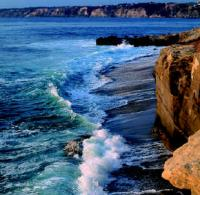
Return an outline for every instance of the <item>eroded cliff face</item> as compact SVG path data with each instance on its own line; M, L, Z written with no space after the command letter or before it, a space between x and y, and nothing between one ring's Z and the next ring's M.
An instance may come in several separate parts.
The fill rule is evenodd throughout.
M187 143L173 153L173 157L166 161L164 168L164 171L162 175L165 179L169 180L171 184L178 188L183 189L187 189L191 190L192 194L196 194L200 195L200 131L199 131L190 137L188 143Z
M157 114L162 124L171 138L179 143L178 139L179 140L183 140L194 133L200 129L200 54L198 46L198 42L186 45L174 45L163 49L157 62L155 71L156 79L157 112Z
M139 8L124 8L122 7L118 9L115 12L115 16L118 17L131 17L135 18L144 17L148 17L148 16L145 9L141 7Z
M173 148L181 147L173 152L173 157L168 160L165 164L162 176L173 185L181 189L188 189L192 191L192 194L200 194L200 41L199 37L200 33L200 29L195 29L188 32L180 33L178 44L167 47L162 50L156 64L155 72L156 84L157 108L157 114L159 121L158 125L161 130L161 138L169 138L165 142L173 143ZM170 145L166 144L168 148Z
M190 3L186 4L166 3L138 3L136 4L121 4L117 5L99 6L76 6L68 7L70 6L56 7L49 7L33 8L11 9L0 9L0 17L131 17L135 18L140 17L147 17L151 18L156 17L165 17L172 18L170 17L193 18L200 18L200 6L196 6Z
M91 17L106 17L107 15L105 11L103 10L105 9L99 8L92 10L91 15Z

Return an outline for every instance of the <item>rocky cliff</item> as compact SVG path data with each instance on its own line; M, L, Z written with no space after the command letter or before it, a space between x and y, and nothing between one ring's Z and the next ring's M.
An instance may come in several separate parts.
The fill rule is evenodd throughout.
M0 9L0 17L134 17L132 18L139 17L147 17L151 18L156 17L163 17L172 18L176 17L187 18L200 18L200 6L196 6L193 4L186 4L164 3L139 3L137 4L121 4L117 5L99 6L76 6L68 7L70 6L60 7L47 7L33 8L11 9Z
M191 135L200 129L200 62L199 41L195 40L200 37L200 29L195 29L189 32L181 33L181 43L185 42L184 45L173 45L163 49L160 54L160 56L156 64L155 72L156 80L157 109L157 115L166 131L171 138L179 145L187 140L187 137Z
M173 157L166 162L164 168L163 177L171 182L175 186L182 189L190 189L193 194L200 194L200 148L200 71L200 41L199 37L200 33L200 29L195 29L191 31L182 33L181 32L178 44L172 45L163 49L158 60L157 61L155 70L157 105L157 115L158 117L157 124L160 128L161 137L172 144L174 149L182 145L184 145L173 153ZM187 143L188 138L189 136L189 142Z

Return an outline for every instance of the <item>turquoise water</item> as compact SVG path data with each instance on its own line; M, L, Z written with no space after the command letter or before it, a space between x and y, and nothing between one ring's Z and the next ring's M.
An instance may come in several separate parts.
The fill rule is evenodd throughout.
M157 34L183 31L199 25L200 20L176 19L116 19L58 18L2 19L0 21L0 194L77 194L104 193L103 188L109 181L108 177L112 170L120 168L120 155L128 148L123 138L107 133L103 130L95 132L100 127L106 115L104 110L125 104L124 99L116 101L108 97L96 95L90 91L106 83L108 80L99 76L100 71L113 65L122 63L146 56L157 55L160 50L153 47L140 47L136 48L126 45L115 47L95 46L95 39L100 36L114 35L134 35ZM71 158L64 155L63 149L66 142L78 138L83 135L95 135L84 146L92 151L98 151L93 155L84 155L84 164L81 158ZM89 174L85 173L88 169L84 168L83 164L87 167L95 157L98 162L92 163L96 170ZM109 163L108 158L104 156L105 152L111 155L113 164ZM94 173L101 173L105 175L101 177L95 176ZM125 150L120 150L118 146L123 146ZM105 146L100 146L108 143L111 145ZM102 164L105 169L102 171ZM80 177L83 178L80 184ZM88 185L83 188L83 184Z

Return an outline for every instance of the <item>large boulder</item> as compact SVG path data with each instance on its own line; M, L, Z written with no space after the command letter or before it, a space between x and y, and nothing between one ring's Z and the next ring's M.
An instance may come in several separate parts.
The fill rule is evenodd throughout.
M191 190L192 194L196 194L200 195L200 130L193 135L193 136L189 137L189 142L184 145L178 149L173 153L173 157L166 161L166 162L164 166L164 171L162 175L163 178L167 180L173 185L181 189L187 189Z

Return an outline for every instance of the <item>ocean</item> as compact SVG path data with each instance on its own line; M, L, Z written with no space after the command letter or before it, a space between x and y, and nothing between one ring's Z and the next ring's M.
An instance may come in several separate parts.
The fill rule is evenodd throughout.
M196 19L139 19L117 18L0 18L0 25L0 194L114 194L133 191L139 193L142 189L137 187L138 181L134 182L131 186L125 184L125 179L113 173L128 164L137 166L137 160L146 159L146 153L152 151L153 145L150 132L147 132L147 128L141 126L142 117L138 113L136 121L136 125L140 126L140 134L145 134L145 141L137 147L136 137L130 137L131 142L127 140L129 132L123 133L104 127L104 122L107 117L107 110L118 108L127 104L127 100L118 95L109 96L105 93L100 95L96 90L112 80L100 75L104 71L111 70L113 66L122 66L140 58L158 56L161 48L149 47L134 47L124 44L117 46L96 46L95 40L99 37L113 35L122 36L127 35L138 36L150 34L163 34L181 32L199 26L200 20ZM88 135L92 136L83 142L83 156L66 156L63 150L67 142ZM148 98L154 99L153 104L155 108L155 91L151 90L148 94ZM115 187L107 186L117 178L120 183ZM144 96L140 96L140 103L144 100ZM154 141L157 145L161 145L159 141ZM140 91L134 95L138 98ZM154 118L152 116L151 125L153 125ZM153 154L160 155L159 150ZM147 188L153 190L158 188ZM133 161L134 155L136 159Z

